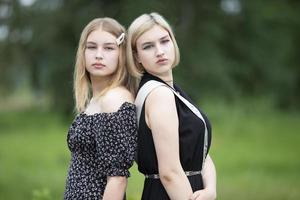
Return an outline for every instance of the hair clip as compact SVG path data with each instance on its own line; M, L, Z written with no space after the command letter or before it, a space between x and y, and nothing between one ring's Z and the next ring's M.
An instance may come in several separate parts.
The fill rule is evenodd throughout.
M125 33L122 33L116 40L117 45L120 46L118 45L122 44L123 40L124 42L125 37Z

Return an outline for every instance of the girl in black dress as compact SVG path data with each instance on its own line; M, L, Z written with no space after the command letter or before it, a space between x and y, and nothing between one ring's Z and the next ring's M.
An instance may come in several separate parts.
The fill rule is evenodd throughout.
M182 200L192 199L203 200L211 200L216 198L216 171L212 160L208 153L211 140L211 127L209 122L205 115L200 111L203 120L196 116L177 95L177 93L193 104L191 99L173 81L172 69L179 63L179 50L171 28L165 19L156 13L142 15L133 21L128 30L127 57L128 66L131 73L140 80L138 92L147 83L154 80L166 86L159 86L151 90L141 106L141 113L139 121L138 140L138 147L137 160L139 171L145 175L144 187L142 197L143 200L163 200L167 199ZM208 150L204 150L206 145Z
M84 29L81 35L77 53L74 77L74 90L76 103L76 107L78 114L71 125L68 133L67 140L68 146L71 152L71 159L66 184L64 199L69 200L76 200L109 199L120 200L124 198L125 191L129 174L128 169L132 166L135 154L136 147L137 129L135 107L133 103L133 96L130 91L133 87L125 65L125 30L116 20L109 18L97 18L90 22Z

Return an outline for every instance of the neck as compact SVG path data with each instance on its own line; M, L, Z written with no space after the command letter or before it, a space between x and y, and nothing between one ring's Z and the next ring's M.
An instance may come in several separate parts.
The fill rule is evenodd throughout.
M161 74L155 76L157 76L164 81L170 86L173 87L173 77L172 70L169 70L168 72Z
M164 80L169 86L173 87L173 79L167 80L161 79Z
M107 78L101 77L91 76L92 93L93 98L95 97L108 86L108 83L109 79Z

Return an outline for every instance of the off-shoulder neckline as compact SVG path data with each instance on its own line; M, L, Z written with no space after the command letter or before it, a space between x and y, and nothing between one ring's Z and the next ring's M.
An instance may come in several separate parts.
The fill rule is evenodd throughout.
M135 107L135 104L134 104L130 102L125 101L125 102L121 104L121 105L118 109L117 111L111 112L98 112L93 114L89 114L85 113L85 111L82 112L78 115L82 116L91 117L101 115L110 115L119 113L119 112L128 106L125 105L128 105L130 107Z

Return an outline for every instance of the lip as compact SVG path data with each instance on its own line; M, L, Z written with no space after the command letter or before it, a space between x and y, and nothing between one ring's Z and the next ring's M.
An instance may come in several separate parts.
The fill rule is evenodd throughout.
M101 63L95 63L91 65L94 66L96 68L101 68L105 67L105 65Z
M160 64L166 64L168 61L168 59L164 58L157 60L157 62L155 63Z

